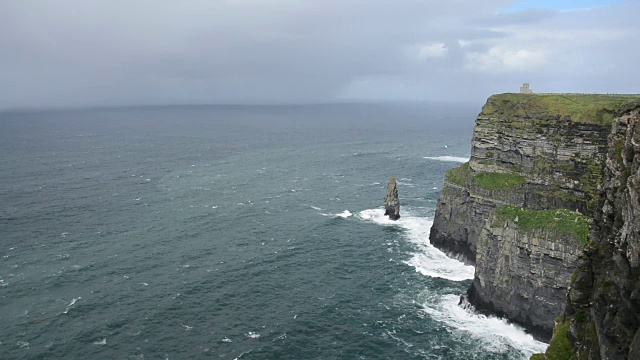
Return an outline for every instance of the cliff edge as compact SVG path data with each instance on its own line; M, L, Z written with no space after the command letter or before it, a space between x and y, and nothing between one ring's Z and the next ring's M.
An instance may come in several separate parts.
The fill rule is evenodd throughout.
M471 145L470 162L448 172L438 203L430 240L434 246L463 258L476 266L475 278L468 292L468 299L479 311L498 314L522 325L538 338L548 341L551 337L555 316L564 311L565 299L571 276L588 241L589 226L596 214L608 148L608 136L623 107L639 100L634 96L586 95L569 94L498 94L489 98L477 118Z

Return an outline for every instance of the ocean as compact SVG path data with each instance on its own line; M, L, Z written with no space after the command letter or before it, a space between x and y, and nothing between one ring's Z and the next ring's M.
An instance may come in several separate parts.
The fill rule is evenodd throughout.
M0 359L524 359L547 346L504 320L483 316L457 303L473 278L473 269L431 247L428 236L445 172L468 160L474 119L481 106L449 104L340 104L293 106L178 106L36 111L7 111L0 113ZM397 177L402 217L397 223L384 218L382 205L388 177Z

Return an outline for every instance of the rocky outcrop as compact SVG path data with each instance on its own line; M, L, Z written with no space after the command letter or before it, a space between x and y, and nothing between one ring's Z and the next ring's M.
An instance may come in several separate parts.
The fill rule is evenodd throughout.
M447 173L430 236L431 243L444 251L465 257L467 261L476 265L476 275L468 293L469 300L480 311L500 314L522 325L539 338L549 340L554 324L554 317L563 311L571 275L586 244L590 220L597 213L599 193L608 147L607 138L622 104L637 102L638 97L583 95L548 95L502 94L490 97L477 118L472 141L471 159L468 163Z
M490 97L477 118L471 145L471 158L469 163L448 173L439 199L430 238L433 245L446 252L464 255L467 262L475 263L476 243L486 220L493 211L504 204L539 210L559 208L578 210L584 214L594 213L596 207L597 188L601 180L601 170L605 159L607 137L610 127L610 121L605 121L602 114L596 114L594 118L583 119L567 113L567 109L552 111L547 103L563 102L563 98L558 95L501 94Z
M589 245L581 256L568 293L566 311L558 320L550 346L546 353L534 358L593 359L640 359L640 105L635 104L629 106L613 123L603 180L599 211L596 215Z
M468 291L468 300L478 308L510 319L515 322L527 325L528 330L539 338L550 339L558 309L563 308L570 278L583 247L577 234L555 228L542 227L525 230L518 224L528 216L539 216L546 212L530 212L517 208L506 207L491 215L487 225L483 228L477 243L476 261L477 265L474 279ZM588 231L588 218L575 212L556 210L547 212L549 220L561 222L563 226L579 223L584 237Z
M400 204L396 184L396 179L392 176L388 182L387 189L384 201L385 211L384 215L389 217L389 219L394 220L398 220L400 217Z

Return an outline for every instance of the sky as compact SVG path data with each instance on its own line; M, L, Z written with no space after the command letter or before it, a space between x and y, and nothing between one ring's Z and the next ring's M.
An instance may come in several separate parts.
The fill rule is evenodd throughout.
M493 93L516 92L521 84L529 81L534 92L640 93L640 29L640 0L238 0L1 0L0 5L0 109L169 104L297 104L301 103L425 101L482 102Z

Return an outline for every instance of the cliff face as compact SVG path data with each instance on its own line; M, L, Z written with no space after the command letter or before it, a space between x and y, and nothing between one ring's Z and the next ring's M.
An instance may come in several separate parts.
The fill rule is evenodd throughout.
M468 291L468 300L478 308L506 317L515 322L526 325L529 331L540 338L550 339L555 317L564 306L567 288L578 257L584 245L572 234L563 233L557 229L541 227L524 231L520 224L529 216L524 209L507 207L497 211L510 210L504 214L491 214L487 225L483 228L477 243L476 273L472 284ZM548 221L556 221L567 224L580 226L585 236L588 228L586 217L571 211L552 210L548 212Z
M602 173L608 149L607 138L611 131L612 123L621 105L638 98L583 95L536 95L503 94L490 97L476 120L470 162L447 173L429 239L435 246L447 252L462 256L476 266L476 275L468 294L469 301L480 311L500 314L524 326L540 339L548 340L551 336L555 317L564 310L566 294L572 273L587 242L589 223L597 211L599 190L603 181Z
M600 211L596 214L594 231L591 235L591 241L585 252L580 258L567 299L567 306L554 331L554 337L546 354L537 358L614 359L640 359L640 157L640 107L631 107L615 120L609 140L609 147L603 179L603 188L600 201Z
M471 158L469 163L448 173L446 177L430 236L431 243L445 252L463 255L468 262L475 263L476 246L486 219L501 205L511 205L534 210L561 208L576 210L586 214L594 212L596 205L597 193L610 125L604 118L580 122L569 114L549 110L545 105L546 99L541 95L500 94L490 97L477 118L471 145ZM556 96L549 96L553 102Z

